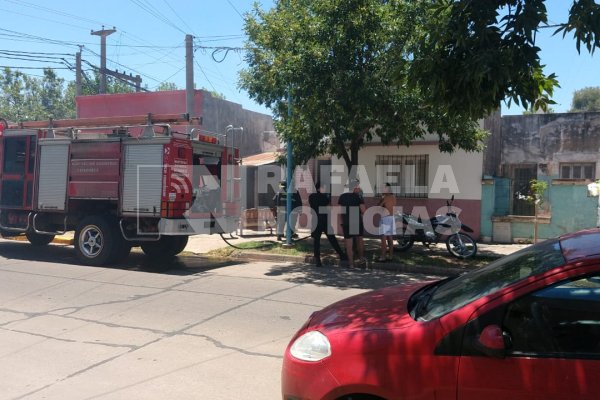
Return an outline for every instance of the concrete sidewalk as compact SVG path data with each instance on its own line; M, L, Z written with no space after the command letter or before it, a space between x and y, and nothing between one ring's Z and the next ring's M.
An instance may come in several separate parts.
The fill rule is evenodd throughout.
M219 235L196 235L189 238L188 244L185 250L186 251L198 254L204 254L210 251L228 246ZM479 255L496 256L505 256L528 246L521 244L493 244L477 243ZM235 235L233 240L229 235L225 235L226 239L233 244L243 243L252 241L265 240L276 241L276 236L245 230L245 237L239 237ZM299 235L301 239L310 233L300 231ZM445 244L441 243L437 245L441 249L445 249ZM322 240L324 246L327 241L323 235ZM343 239L338 236L338 240L341 244ZM313 241L310 238L306 240Z

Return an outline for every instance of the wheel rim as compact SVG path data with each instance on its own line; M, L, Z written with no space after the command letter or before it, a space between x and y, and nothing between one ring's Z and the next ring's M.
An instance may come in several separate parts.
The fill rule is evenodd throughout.
M104 240L102 232L97 226L91 225L85 227L81 232L79 236L79 246L81 251L86 257L90 258L94 258L98 256L101 252L104 246Z
M460 234L456 234L458 235L454 235L450 241L450 248L453 253L460 256L467 257L473 254L475 248L474 243L470 238Z

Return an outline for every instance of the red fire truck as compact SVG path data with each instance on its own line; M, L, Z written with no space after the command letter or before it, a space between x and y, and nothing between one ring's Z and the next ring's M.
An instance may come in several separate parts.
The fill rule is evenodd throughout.
M134 117L115 117L27 122L11 125L2 120L0 124L0 232L4 236L25 235L32 245L41 246L50 243L55 236L70 231L75 231L74 244L78 258L87 265L100 265L116 262L126 257L133 246L140 246L145 253L153 257L171 257L182 252L191 234L232 232L237 226L240 206L239 189L238 150L228 146L216 136L203 134L197 119L189 121L186 115L149 115Z

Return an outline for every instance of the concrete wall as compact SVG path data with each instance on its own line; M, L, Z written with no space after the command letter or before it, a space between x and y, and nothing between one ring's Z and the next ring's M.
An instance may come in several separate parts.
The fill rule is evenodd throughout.
M559 177L559 163L564 162L597 162L596 176L600 177L600 133L600 113L576 113L542 114L519 116L508 116L502 117L501 148L501 164L536 163L540 164L541 173L553 179Z
M581 180L560 180L560 163L596 163L596 179L600 178L600 113L564 113L562 114L543 114L502 117L499 127L497 121L490 124L493 129L492 137L488 139L488 146L485 151L484 164L485 174L495 178L482 180L482 205L481 230L483 239L495 239L496 235L507 241L533 240L533 217L510 216L507 205L515 195L506 189L509 176L499 178L508 171L508 166L516 164L537 164L537 179L549 182L539 220L538 238L543 239L550 238L583 229L598 226L598 197L587 197L587 184L591 181Z
M203 91L203 129L208 131L222 134L226 134L226 126L231 125L244 128L243 133L239 132L230 132L228 139L229 143L234 139L235 146L240 148L241 157L271 151L277 151L280 147L280 143L274 131L272 116L246 110L239 104L213 97L209 92Z
M244 128L243 132L230 133L229 140L233 140L235 134L235 146L240 148L241 157L271 151L277 151L280 147L280 143L274 131L272 116L246 110L239 104L212 97L210 92L203 90L195 90L195 116L200 116L204 119L202 129L210 133L225 134L227 125ZM186 113L185 90L170 91L147 92L85 96L78 96L76 100L79 118L115 116L145 115L149 113L159 114Z

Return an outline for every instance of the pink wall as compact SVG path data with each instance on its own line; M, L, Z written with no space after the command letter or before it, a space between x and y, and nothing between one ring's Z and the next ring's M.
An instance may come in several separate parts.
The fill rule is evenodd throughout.
M481 200L455 200L452 205L461 211L459 217L463 223L473 229L474 233L469 233L474 239L478 240L480 236L481 214ZM403 207L403 212L409 214L413 211L413 207L420 206L426 207L429 217L433 217L438 213L446 213L446 200L440 199L397 198L397 205ZM379 203L379 198L367 197L365 203L367 207L375 206ZM309 219L305 216L301 216L298 223L303 227L308 227ZM333 205L337 205L338 197L334 196L331 203ZM338 226L338 233L341 233L341 228ZM304 201L304 205L308 206L307 201Z
M158 114L182 114L186 112L186 98L184 89L174 91L146 92L115 94L107 94L88 96L77 96L76 101L79 118L144 115L149 113ZM195 90L195 116L202 116L202 91Z

